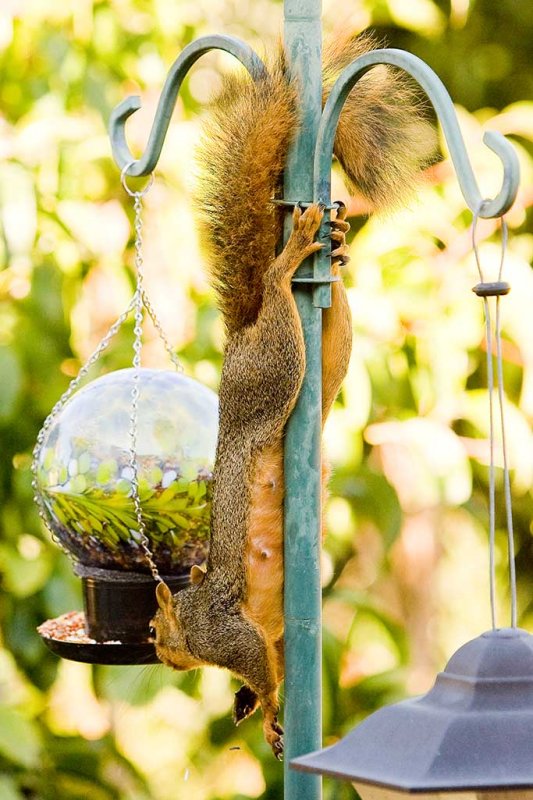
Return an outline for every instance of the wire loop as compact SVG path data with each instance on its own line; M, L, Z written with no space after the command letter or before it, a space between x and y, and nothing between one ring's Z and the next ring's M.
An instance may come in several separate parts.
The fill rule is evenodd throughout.
M147 183L142 190L131 190L127 183L127 174L129 170L136 162L132 160L125 165L121 171L120 180L125 191L132 197L142 197L149 191L153 184L154 180L154 174L153 172L149 174L149 178Z

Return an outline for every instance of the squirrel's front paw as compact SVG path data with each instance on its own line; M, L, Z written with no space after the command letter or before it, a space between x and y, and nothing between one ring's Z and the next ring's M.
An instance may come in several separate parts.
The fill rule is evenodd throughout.
M323 206L314 203L303 212L299 206L296 206L293 213L293 229L291 239L296 240L301 251L303 249L302 257L305 258L324 247L321 243L314 241L314 237L320 226L324 211Z
M300 206L296 205L293 214L293 230L308 236L313 237L320 225L324 211L324 206L316 203L309 206L303 213Z

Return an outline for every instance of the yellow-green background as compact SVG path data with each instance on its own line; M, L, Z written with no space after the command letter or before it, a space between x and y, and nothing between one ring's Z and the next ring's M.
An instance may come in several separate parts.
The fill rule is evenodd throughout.
M142 152L166 70L183 46L198 35L220 31L239 35L261 49L276 40L282 27L282 3L267 0L2 0L0 7L0 567L0 800L45 799L211 800L282 797L281 768L263 743L259 718L234 729L229 714L234 686L226 673L212 669L179 676L164 668L104 668L59 661L45 650L34 629L41 620L80 606L79 587L67 561L42 529L30 496L30 452L42 420L111 322L124 309L132 288L131 208L110 155L106 124L111 108L129 93L141 93L144 107L127 125L133 150ZM470 244L470 219L447 161L429 170L427 183L409 209L381 220L369 220L351 203L353 236L347 280L354 319L354 352L349 373L325 436L334 467L324 559L324 715L326 741L332 741L377 706L426 689L455 647L489 627L487 564L487 401L481 302L469 290L477 279ZM533 417L532 133L533 129L532 77L533 7L529 0L324 0L324 27L331 32L372 26L392 44L419 54L437 71L453 95L464 135L484 194L497 192L501 178L498 160L479 143L487 127L513 137L524 173L519 199L508 217L511 235L505 271L514 291L502 301L509 449L514 500L521 624L531 628ZM211 56L196 66L180 98L154 185L146 200L145 231L146 285L189 373L216 389L221 361L222 331L202 267L188 193L193 182L192 156L200 111L228 60ZM498 511L497 555L499 620L506 624L509 614L502 507ZM499 259L498 225L490 221L479 225L480 253L489 275ZM127 365L131 356L131 324L104 360L106 369ZM151 327L146 328L145 364L164 367L166 360ZM326 798L353 798L351 787L327 783ZM335 195L347 198L337 177Z

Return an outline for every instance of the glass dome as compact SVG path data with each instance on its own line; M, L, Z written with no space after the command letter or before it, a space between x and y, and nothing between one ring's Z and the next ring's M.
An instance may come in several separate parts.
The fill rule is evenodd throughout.
M93 381L77 392L65 405L51 425L43 442L36 469L38 493L48 524L61 543L84 565L123 570L147 570L147 565L140 544L133 504L130 459L130 419L134 369L125 369L110 373ZM212 473L215 455L218 423L218 402L216 394L193 379L171 371L142 368L139 373L137 456L140 498L150 546L159 569L166 574L178 573L203 560L208 549Z

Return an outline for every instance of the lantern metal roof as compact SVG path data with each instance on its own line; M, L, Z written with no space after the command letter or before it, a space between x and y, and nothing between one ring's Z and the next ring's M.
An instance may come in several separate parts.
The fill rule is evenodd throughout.
M389 706L376 711L334 746L291 760L291 766L299 770L323 773L361 784L371 784L411 793L425 793L524 789L533 788L533 636L519 628L503 628L489 631L464 645L454 654L430 691L425 695Z

